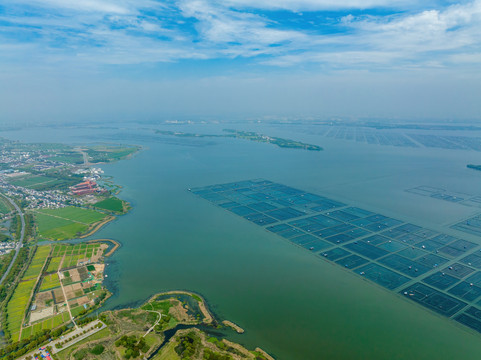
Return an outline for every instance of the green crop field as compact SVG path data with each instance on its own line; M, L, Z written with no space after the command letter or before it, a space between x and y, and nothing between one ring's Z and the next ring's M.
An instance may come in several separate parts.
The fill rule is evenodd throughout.
M53 274L47 275L43 277L41 285L39 291L41 291L53 289L60 286L60 282L57 272Z
M70 321L70 317L68 312L63 312L45 320L38 322L31 326L23 328L22 332L21 339L26 339L30 336L39 333L43 330L49 329L53 329L65 323Z
M66 152L56 154L50 158L51 160L66 163L77 164L81 164L85 161L83 161L83 156L81 153L74 151L64 151Z
M74 246L69 246L65 250L65 257L62 266L62 270L67 268L76 266L79 260L83 260L88 259L95 255L99 254L100 250L100 244L94 244L86 246L83 244L84 246L78 244Z
M36 279L30 279L32 280L21 281L17 286L10 300L7 305L6 313L7 323L7 328L12 336L12 340L15 341L18 339L19 332L25 315L30 298L31 293L36 283Z
M33 259L23 277L24 280L32 279L33 278L37 278L40 273L45 262L50 252L50 246L42 246L38 247Z
M78 306L71 309L72 316L74 317L78 316L81 312L85 310L86 309L82 306Z
M99 146L89 149L86 151L92 163L101 162L110 162L119 160L128 156L134 153L138 150L137 147L107 147Z
M78 207L69 206L69 207L60 208L56 209L44 209L38 210L39 213L53 217L60 218L85 224L89 225L99 221L103 220L107 215L94 210L80 208Z
M27 188L34 189L40 185L44 185L48 184L49 186L53 186L60 182L58 179L50 177L38 175L28 175L20 177L12 178L8 181L13 185Z
M21 280L14 291L13 295L6 307L6 322L5 327L11 335L14 342L20 339L26 339L46 329L52 329L70 321L70 315L66 312L58 314L22 329L24 318L27 312L33 290L37 283L37 279L51 251L51 256L49 265L46 271L55 272L50 274L42 276L39 291L47 291L60 286L60 281L58 275L55 271L57 270L63 257L65 257L63 267L75 266L79 260L87 259L93 254L97 254L102 250L100 249L101 243L89 244L83 243L74 245L66 244L60 244L44 246L39 246L30 264ZM84 310L84 306L76 306L73 311L75 317ZM101 285L91 287L92 294L101 291ZM79 291L79 296L83 295L84 291ZM68 271L65 271L64 275L69 276ZM67 278L65 282L71 282L71 279Z
M38 232L40 237L56 240L63 240L77 237L78 235L87 231L90 225L105 218L107 215L93 210L89 210L73 207L66 207L68 208L52 209L43 209L36 212L35 214L38 226Z
M103 209L116 212L120 212L120 213L124 211L123 205L123 201L115 197L111 197L109 198L101 201L94 204L93 206L97 208Z
M47 273L56 272L58 269L62 260L62 257L60 256L56 256L58 257L52 257L46 271Z
M18 339L19 333L28 304L33 290L37 282L37 278L50 251L50 246L41 246L38 247L33 259L23 277L17 286L10 300L7 305L6 312L7 328L15 342Z
M12 211L11 206L11 204L4 198L0 196L0 214L6 214Z

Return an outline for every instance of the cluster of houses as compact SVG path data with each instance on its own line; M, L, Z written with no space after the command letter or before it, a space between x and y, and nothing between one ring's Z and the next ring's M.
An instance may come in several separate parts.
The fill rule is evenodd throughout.
M18 243L16 242L9 241L7 242L0 242L0 256L3 255L7 254L16 248Z
M0 187L8 197L20 197L24 199L28 202L27 208L33 209L40 208L57 208L64 207L68 205L81 205L82 201L79 199L67 194L65 194L61 191L57 190L50 190L40 191L10 184L0 178Z
M69 165L60 162L51 160L44 154L39 154L27 152L14 152L6 150L0 150L0 163L8 164L11 169L5 169L0 171L2 173L11 173L15 172L14 168L22 167L26 165L33 164L33 169L40 171L44 171L61 166Z

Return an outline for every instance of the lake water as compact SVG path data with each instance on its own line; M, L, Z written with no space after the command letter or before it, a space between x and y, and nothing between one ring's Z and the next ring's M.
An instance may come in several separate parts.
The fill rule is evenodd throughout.
M202 294L218 317L231 320L246 330L242 335L232 334L228 337L251 348L259 346L281 359L479 359L481 355L481 336L377 286L336 265L327 262L275 235L188 192L188 188L255 178L263 178L305 190L430 228L449 233L448 225L477 213L478 209L408 193L403 190L421 185L444 187L451 190L480 194L481 172L465 169L466 163L481 163L481 153L460 150L418 149L362 144L297 132L295 128L252 126L243 128L318 144L326 148L322 152L282 149L272 145L229 139L184 139L158 136L136 125L122 125L122 128L40 128L2 133L6 137L17 140L77 143L98 141L132 143L144 146L143 150L131 160L100 166L124 188L120 196L133 204L133 211L103 228L95 237L116 239L123 245L108 262L108 286L115 294L106 304L106 309L138 303L163 290L188 289ZM206 133L218 132L223 128L210 125L164 127L157 128ZM466 234L465 238L480 243L481 239Z

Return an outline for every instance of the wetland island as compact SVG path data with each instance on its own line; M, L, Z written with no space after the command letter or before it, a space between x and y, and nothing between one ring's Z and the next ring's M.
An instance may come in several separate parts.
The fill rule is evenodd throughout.
M271 144L275 145L282 148L299 149L314 151L320 151L324 149L317 145L309 144L289 139L274 137L247 131L241 131L230 129L224 129L225 134L202 134L179 132L159 130L154 131L158 134L162 135L179 137L210 138L229 138L240 139Z

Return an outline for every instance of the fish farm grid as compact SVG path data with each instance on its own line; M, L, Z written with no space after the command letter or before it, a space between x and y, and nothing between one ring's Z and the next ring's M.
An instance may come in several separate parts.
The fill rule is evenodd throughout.
M481 333L481 246L475 243L353 206L325 197L262 179L256 179L189 189L192 193L261 227L325 259L349 270L426 308L452 319Z

